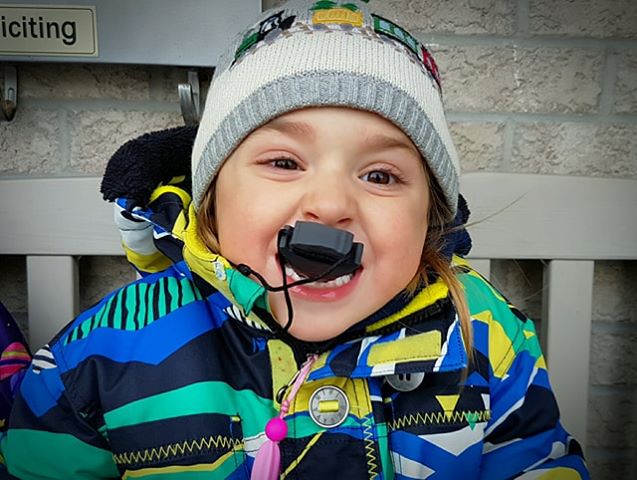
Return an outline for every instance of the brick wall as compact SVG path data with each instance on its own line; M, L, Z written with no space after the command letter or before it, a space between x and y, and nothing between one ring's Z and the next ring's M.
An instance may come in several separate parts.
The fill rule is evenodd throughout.
M429 46L441 69L448 116L465 171L499 171L637 178L637 2L630 0L376 0L376 11L406 27ZM0 123L0 177L100 175L108 158L121 143L143 132L181 124L175 85L187 77L182 68L68 64L19 64L19 110L13 123ZM637 356L633 353L637 344L637 262L597 262L595 270L589 423L588 461L595 479L637 478ZM497 261L491 270L494 280L512 300L536 320L541 320L542 265L538 262ZM133 278L132 271L120 257L81 259L82 307L88 306L111 289ZM0 262L0 299L23 323L26 318L26 292L25 259L18 257L1 257ZM263 0L266 7L281 2Z

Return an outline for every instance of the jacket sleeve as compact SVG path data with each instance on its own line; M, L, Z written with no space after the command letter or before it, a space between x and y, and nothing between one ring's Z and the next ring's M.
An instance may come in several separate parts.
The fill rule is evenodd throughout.
M473 281L481 282L479 296L490 298L487 309L478 308L479 312L472 311L472 317L487 325L491 400L491 415L485 433L481 478L486 480L515 478L532 479L589 479L581 448L577 441L566 432L559 420L559 409L550 385L545 362L533 323L514 307L485 280L475 274Z
M109 448L106 436L100 432L100 419L95 417L92 409L73 394L72 387L65 385L61 358L46 345L36 353L22 383L11 413L8 431L2 435L0 442L1 459L10 474L22 480L66 479L83 480L111 479L120 477Z

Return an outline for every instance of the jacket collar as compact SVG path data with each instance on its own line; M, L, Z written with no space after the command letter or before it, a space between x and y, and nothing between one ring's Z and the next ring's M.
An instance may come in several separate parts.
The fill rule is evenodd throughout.
M339 345L321 355L309 377L313 380L334 376L343 376L353 378L361 378L420 372L446 372L460 370L467 366L467 356L462 338L460 323L452 304L447 296L435 300L443 286L437 282L424 289L406 306L394 315L369 326L370 330L380 332L376 335L368 333L359 338Z
M263 329L270 330L269 326L253 312L256 306L269 311L266 288L242 274L231 265L229 261L222 256L214 253L209 250L198 235L196 215L191 204L189 208L189 219L181 235L184 241L183 256L190 269L196 274L231 301L235 306L239 307L242 316L239 320L248 320L257 324Z
M458 318L450 300L448 287L440 279L423 289L406 303L401 309L358 330L358 336L334 347L320 355L309 377L313 380L334 376L357 378L373 377L420 371L429 372L460 370L468 365ZM182 233L184 244L184 257L190 269L232 302L241 314L234 318L260 330L272 331L264 320L258 316L255 310L268 311L267 290L261 285L240 273L222 256L209 251L197 234L196 217L191 208L188 223Z

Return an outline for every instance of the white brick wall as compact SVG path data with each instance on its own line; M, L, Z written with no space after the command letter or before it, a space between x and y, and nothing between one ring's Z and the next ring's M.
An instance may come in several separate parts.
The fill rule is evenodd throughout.
M515 126L513 147L510 167L512 171L543 173L568 174L594 176L637 178L637 124L612 124L578 123L569 121L560 123L521 123Z
M375 1L375 11L389 19L395 21L410 31L421 31L468 35L509 35L513 33L515 28L515 1L509 0L483 0L479 1L467 0L437 0L417 1L395 0Z
M618 113L637 113L637 48L630 52L624 52L612 56L611 59L617 62L617 79L615 85L615 96L614 111Z
M529 32L540 35L561 35L581 37L589 37L612 38L616 37L634 39L637 35L637 4L632 0L524 0L519 3L528 3L529 25Z
M447 107L452 111L477 112L569 113L588 113L596 111L601 88L600 82L603 63L603 53L593 50L581 50L573 48L541 47L508 45L502 46L493 44L481 45L461 45L431 47L441 70L443 89Z
M465 171L511 171L637 178L637 1L627 0L375 0L376 11L402 25L428 45L440 66L448 115ZM125 141L145 132L181 124L176 85L187 77L183 68L115 65L51 64L19 64L19 110L13 123L0 123L0 177L83 175L100 175L109 156ZM591 374L588 460L594 479L637 478L637 295L637 262L600 262L596 265L591 352ZM536 320L541 321L541 262L499 261L492 268L493 279L514 303ZM113 288L132 279L134 274L122 258L84 258L80 265L82 307L87 307ZM26 318L26 279L24 258L15 257L0 258L0 298L22 323ZM263 0L266 6L280 4L279 0Z
M462 160L462 168L464 172L477 171L499 171L502 166L502 158L505 140L505 124L501 122L471 122L451 121L450 130L458 151L459 156Z

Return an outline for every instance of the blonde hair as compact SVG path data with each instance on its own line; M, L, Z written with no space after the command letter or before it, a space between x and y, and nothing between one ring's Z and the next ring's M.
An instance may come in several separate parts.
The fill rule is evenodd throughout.
M437 182L433 179L433 175L426 161L423 161L429 186L430 198L428 214L428 229L421 257L420 268L405 289L413 294L420 284L427 286L430 282L430 274L435 273L434 277L441 278L448 288L460 322L463 338L469 361L472 359L473 337L472 326L469 308L463 287L456 273L456 269L449 260L443 256L442 252L444 245L445 237L455 229L463 228L448 226L448 219L452 217L445 201L443 192Z
M405 289L410 293L415 293L419 285L426 285L430 283L431 273L442 279L448 288L460 322L464 343L470 360L472 356L473 335L469 310L463 288L451 263L441 254L445 235L451 231L447 223L450 214L441 189L436 181L432 181L433 175L426 162L423 161L430 192L430 206L428 212L428 229L423 250L419 269ZM215 195L216 197L216 177L203 195L197 214L198 235L212 252L216 253L220 251L217 233Z

